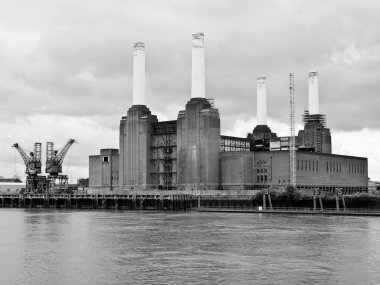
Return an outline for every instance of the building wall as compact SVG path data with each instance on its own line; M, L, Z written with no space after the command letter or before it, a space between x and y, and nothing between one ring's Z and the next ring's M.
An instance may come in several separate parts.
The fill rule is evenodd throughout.
M100 149L100 155L96 155L90 156L89 161L89 187L96 188L102 187L106 187L112 190L114 187L118 187L119 175L119 158L118 149Z
M244 189L267 186L289 186L289 137L278 138L276 144L272 144L272 148L281 150L275 151L250 151L244 147L238 150L236 145L233 153L221 151L226 149L226 139L221 139L219 114L205 98L192 98L186 105L185 109L179 112L177 121L170 121L176 131L156 133L152 130L160 124L156 118L145 105L133 105L120 122L120 156L117 149L102 149L99 155L89 156L89 167L90 187L105 187L112 188L119 184L120 190L137 189L144 189L163 188L163 173L172 170L171 182L170 188L179 190L202 189ZM368 165L366 158L328 154L331 150L331 140L330 129L324 128L323 123L313 124L309 122L305 125L305 129L299 132L297 144L306 146L322 145L323 149L316 152L296 151L296 181L298 187L357 187L367 187ZM163 151L169 148L174 152L170 156L171 164L162 164L162 160L169 158L163 156ZM164 147L163 136L173 136L173 143ZM239 143L246 142L247 138L235 138ZM109 156L109 161L104 161L104 156ZM156 151L160 149L161 153Z
M119 182L119 157L118 150L116 149L102 149L100 152L102 173L101 186L107 186L111 187L118 186Z
M21 182L20 183L12 182L0 182L0 194L16 194L20 192L21 190L26 188L26 184Z
M152 187L151 166L152 150L151 152L152 140L152 123L157 121L156 116L152 115L149 109L144 105L133 105L128 111L126 117L122 117L120 124L120 132L119 141L120 149L119 172L119 184L122 189L144 189Z
M304 144L306 148L314 148L315 152L322 153L326 153L331 154L332 150L331 145L331 137L330 130L324 126L321 122L314 121L305 123L303 135L304 135L303 140Z
M221 189L229 189L233 190L244 189L252 189L254 184L254 169L253 165L254 159L254 152L246 151L232 151L230 152L221 152L220 155L221 175L220 179L221 183Z
M186 105L186 109L179 112L177 123L177 156L178 160L177 167L177 173L178 189L216 189L220 186L219 175L220 130L220 122L218 110L211 107L210 103L204 98L192 98Z
M102 184L102 173L101 160L101 156L99 155L92 155L90 156L89 157L89 187L100 187Z
M306 152L297 151L296 154L296 184L300 187L304 186L309 187L317 186L332 187L367 187L368 183L368 165L367 158L366 158L329 154ZM289 185L289 151L273 151L271 152L259 152L255 153L255 158L256 176L253 181L258 184L277 185ZM260 177L267 175L267 181Z
M368 185L368 167L367 158L355 157L350 156L306 153L299 152L296 157L297 184L302 185L319 185L323 181L324 185L339 186L347 186L351 187L366 186Z

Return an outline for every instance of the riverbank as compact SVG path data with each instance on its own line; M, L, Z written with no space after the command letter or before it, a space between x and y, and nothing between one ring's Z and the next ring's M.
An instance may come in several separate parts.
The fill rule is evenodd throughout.
M338 210L334 209L314 210L311 208L274 208L269 210L255 209L242 209L220 208L200 208L196 211L203 212L210 212L233 213L241 213L264 214L281 214L304 215L315 215L338 216L369 216L380 217L380 210L355 209Z
M380 212L380 195L364 193L336 196L330 193L323 193L317 197L309 193L289 190L284 192L272 192L240 193L226 193L222 195L203 191L196 194L182 191L136 191L123 194L23 194L19 195L13 194L0 194L0 208L30 208L83 209L124 210L183 211L194 210L207 211L259 213L278 213L301 214L307 213L312 214L361 215L365 212L369 213Z

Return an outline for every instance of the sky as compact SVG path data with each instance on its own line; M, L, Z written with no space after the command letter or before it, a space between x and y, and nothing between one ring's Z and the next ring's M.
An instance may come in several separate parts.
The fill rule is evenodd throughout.
M43 143L43 160L47 141L52 141L57 148L62 147L70 137L77 141L66 156L62 170L71 177L71 183L82 177L88 177L88 156L99 153L100 148L118 148L119 121L132 104L133 43L141 41L146 45L146 84L148 107L161 120L174 120L190 98L191 78L191 36L193 31L203 31L205 35L206 96L214 99L221 116L221 131L223 135L245 136L256 126L256 79L260 76L267 76L268 124L279 135L289 135L289 104L288 83L289 71L295 74L295 106L297 130L302 127L302 114L307 108L308 70L316 69L319 73L320 112L325 115L332 134L333 153L368 157L369 178L380 181L380 150L378 146L380 139L380 22L380 1L372 0L350 1L328 0L269 0L263 1L243 0L162 0L158 1L100 0L0 0L0 176L7 177L20 176L25 178L23 161L12 145L16 143L31 151L35 142Z

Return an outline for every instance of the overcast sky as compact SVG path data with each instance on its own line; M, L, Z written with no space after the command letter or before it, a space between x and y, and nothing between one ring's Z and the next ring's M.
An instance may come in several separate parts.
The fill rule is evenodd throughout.
M267 88L269 127L280 135L289 135L288 72L295 72L295 94L297 126L302 127L301 115L307 107L307 87L308 71L316 68L319 72L320 110L327 118L327 125L332 132L333 153L369 157L369 178L380 180L380 56L380 1L288 0L253 1L249 0L150 1L38 0L0 0L0 176L11 177L16 174L24 178L24 168L21 158L11 146L15 142L32 151L34 142L42 142L44 156L47 141L53 141L57 147L63 146L70 137L78 140L66 158L63 170L73 178L88 177L88 156L99 153L100 148L118 148L118 131L120 117L125 115L132 102L132 64L134 43L142 40L146 45L147 99L150 110L161 120L175 119L190 97L191 59L191 33L199 30L205 32L206 84L207 97L213 98L221 116L222 134L244 136L256 126L256 77L267 76Z

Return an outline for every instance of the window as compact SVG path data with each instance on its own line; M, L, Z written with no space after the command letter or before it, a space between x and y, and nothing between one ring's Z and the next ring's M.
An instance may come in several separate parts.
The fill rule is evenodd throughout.
M305 170L307 170L307 161L305 159Z
M329 167L328 162L326 162L327 168L327 173L329 171Z
M314 163L314 159L312 162L312 166L313 172L315 170L314 165L315 167Z
M301 170L303 170L303 160L301 160Z
M316 171L318 171L318 161L316 161Z
M109 156L103 156L103 162L109 162Z

